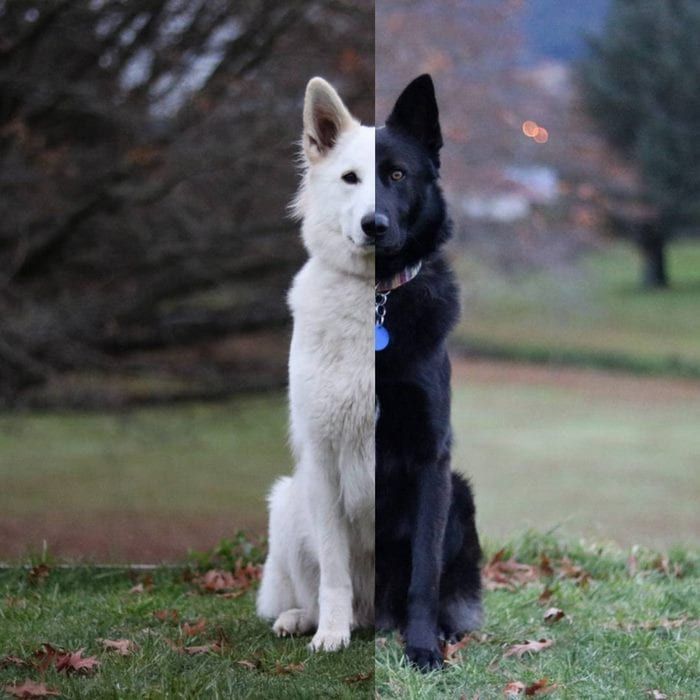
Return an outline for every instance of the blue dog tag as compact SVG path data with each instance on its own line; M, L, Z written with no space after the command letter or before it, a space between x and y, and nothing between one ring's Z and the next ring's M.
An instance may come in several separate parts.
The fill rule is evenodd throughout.
M381 351L385 349L389 344L390 338L389 334L387 330L384 326L375 325L375 351Z

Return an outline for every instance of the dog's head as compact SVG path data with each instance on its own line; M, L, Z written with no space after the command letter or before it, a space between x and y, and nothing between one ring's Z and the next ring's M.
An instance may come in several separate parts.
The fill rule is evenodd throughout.
M400 95L384 127L376 131L376 254L377 276L383 278L414 264L432 254L450 236L444 200L438 183L442 140L437 103L432 79L427 75L422 75L411 82Z
M322 258L335 267L354 273L370 277L374 275L374 241L362 227L367 228L367 217L373 216L375 201L374 170L375 154L374 128L361 126L352 116L332 86L320 78L312 78L306 89L303 118L302 154L304 173L302 184L292 207L293 214L303 220L303 239L310 254Z

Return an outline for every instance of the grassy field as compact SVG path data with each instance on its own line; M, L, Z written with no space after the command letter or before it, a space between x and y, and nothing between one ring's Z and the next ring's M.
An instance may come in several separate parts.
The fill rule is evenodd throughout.
M214 404L141 409L122 414L55 413L0 416L0 561L40 549L44 540L55 554L101 561L176 561L188 547L204 549L240 527L261 531L266 522L265 493L276 476L289 471L284 398L270 395ZM697 457L700 453L700 385L697 381L630 377L612 373L552 369L479 362L458 362L455 367L454 416L456 447L454 463L475 481L480 530L491 537L508 537L530 526L541 531L559 527L562 534L658 547L700 540L697 499L700 488Z
M503 688L513 680L529 685L544 678L555 687L551 698L643 698L656 689L670 698L697 698L700 694L697 660L700 647L699 557L686 550L675 550L667 559L641 549L631 558L610 546L562 546L550 537L527 535L508 547L501 561L512 555L529 566L525 581L506 580L506 588L486 591L486 624L452 660L448 670L424 676L404 665L396 638L375 637L371 630L355 634L350 648L335 655L311 655L305 646L309 638L279 640L253 614L254 586L235 599L203 592L183 568L161 569L145 574L118 568L49 568L33 578L26 569L0 570L0 688L28 680L41 681L67 698L234 698L239 699L306 698L504 698ZM45 644L96 659L100 665L85 675L61 672L50 661L43 671L36 653ZM553 641L551 648L521 659L505 656L512 645L532 639ZM101 639L131 641L126 657L104 648ZM543 621L546 608L560 608L565 616L553 625ZM499 545L487 546L491 556ZM140 580L143 591L132 592ZM548 600L538 600L547 590Z
M504 589L488 591L485 598L486 620L485 626L457 656L450 669L423 677L404 665L396 639L379 640L376 654L376 685L378 697L389 699L478 698L482 700L523 696L503 694L511 682L522 682L526 688L545 678L549 687L556 686L546 697L579 700L621 700L651 697L654 690L669 698L700 698L700 676L698 672L700 634L697 560L679 551L675 554L678 570L647 553L639 553L632 569L623 553L606 547L578 546L562 549L545 538L525 537L508 551L521 562L537 563L544 552L553 563L564 556L570 560L569 577L553 564L554 575L542 575L512 590ZM506 655L509 649L528 640L546 640L554 643L547 649L521 658ZM546 623L543 616L551 606L565 613L558 622ZM539 601L544 590L551 594L546 601ZM591 580L581 583L587 572Z
M64 698L126 699L193 698L347 698L368 697L374 669L373 633L365 632L350 649L337 656L310 654L303 641L274 638L267 624L255 618L252 592L235 599L199 594L193 585L183 581L183 570L158 570L148 575L153 587L138 595L129 592L135 582L126 570L84 568L52 571L39 587L28 584L26 571L0 571L0 697L6 697L1 688L30 678L59 691ZM84 650L84 656L98 658L100 668L88 675L60 673L53 666L43 673L32 665L38 661L33 655L45 642L68 651ZM115 640L128 639L138 647L126 657L104 648L101 639ZM30 664L23 667L2 658L10 655ZM192 654L192 647L209 647L200 653ZM161 621L154 613L167 617Z
M461 259L457 264L464 292L463 322L457 335L457 344L479 352L504 358L565 362L571 364L627 368L635 371L700 376L700 324L697 317L700 304L700 244L687 242L673 245L669 250L670 290L644 291L639 288L639 257L631 246L620 245L592 254L568 267L551 268L543 272L506 277L473 260Z

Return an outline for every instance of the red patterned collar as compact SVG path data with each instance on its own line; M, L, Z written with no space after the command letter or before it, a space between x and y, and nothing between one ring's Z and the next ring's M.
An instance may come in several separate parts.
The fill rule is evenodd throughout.
M417 276L422 267L422 263L420 260L416 265L407 267L389 279L385 280L377 281L375 288L376 293L388 293L409 282Z

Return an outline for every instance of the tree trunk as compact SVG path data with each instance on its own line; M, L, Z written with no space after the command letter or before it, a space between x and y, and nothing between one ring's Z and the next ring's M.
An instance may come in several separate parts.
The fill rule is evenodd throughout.
M666 241L662 236L654 235L641 239L640 246L643 258L643 274L642 283L644 288L649 289L664 289L669 286L667 270L666 255Z

